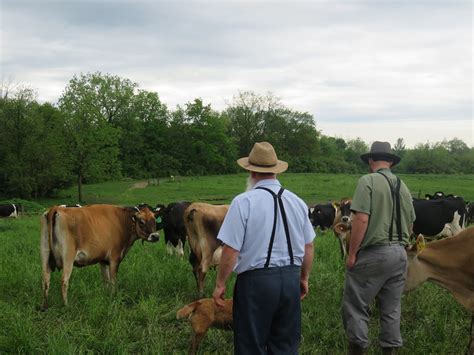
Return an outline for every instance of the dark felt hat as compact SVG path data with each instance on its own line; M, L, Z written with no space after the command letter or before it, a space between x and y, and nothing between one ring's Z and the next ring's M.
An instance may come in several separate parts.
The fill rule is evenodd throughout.
M372 145L369 153L364 154L360 156L361 160L368 164L369 158L378 157L382 157L387 158L393 161L392 167L400 162L401 158L393 153L389 142L385 142L375 141Z

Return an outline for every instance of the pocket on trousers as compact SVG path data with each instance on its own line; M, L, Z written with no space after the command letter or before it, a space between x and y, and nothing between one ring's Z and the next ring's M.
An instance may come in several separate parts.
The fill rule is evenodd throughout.
M372 250L360 250L357 256L355 265L349 270L359 271L360 270L377 270L382 262L383 263L386 258L386 254L385 253Z

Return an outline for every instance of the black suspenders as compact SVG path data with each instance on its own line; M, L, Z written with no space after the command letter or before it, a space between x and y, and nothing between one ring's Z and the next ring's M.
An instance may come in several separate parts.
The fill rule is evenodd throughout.
M289 231L286 214L281 196L284 190L282 187L276 195L272 190L264 187L258 187L255 189L261 189L266 191L270 193L274 200L274 218L272 232L269 244L266 261L264 267L268 267L270 262L273 245L275 237L276 225L278 210L278 205L279 205L281 213L288 247L288 251L290 256L290 264L294 266L294 260Z
M389 229L389 241L392 241L393 232L393 228L394 212L396 212L396 221L397 225L398 241L402 242L401 219L400 193L401 182L398 176L397 179L397 184L395 189L389 179L386 175L379 171L376 171L386 179L389 185L391 193L393 205L392 212L392 216L391 223Z

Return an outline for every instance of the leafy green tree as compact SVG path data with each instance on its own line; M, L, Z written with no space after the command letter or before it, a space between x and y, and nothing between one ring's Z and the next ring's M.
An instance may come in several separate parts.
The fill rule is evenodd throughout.
M367 171L367 167L365 163L360 159L360 156L368 152L368 147L366 143L360 138L349 140L346 142L346 146L344 154L344 158L350 168L346 173L362 173Z
M406 152L405 157L404 167L408 173L423 173L427 174L434 173L452 173L452 167L448 151L439 144L435 144L432 146L428 143L423 143L415 146L415 148Z
M0 99L0 140L2 144L0 148L0 193L6 195L26 198L43 196L51 194L55 189L67 186L70 180L68 172L68 160L64 150L64 137L62 133L63 119L58 110L49 104L39 105L36 101L36 94L31 88L22 88L15 93Z
M236 148L233 142L228 135L229 127L229 123L226 117L213 110L210 104L205 106L200 98L186 104L184 108L178 107L173 116L170 135L174 143L174 152L169 152L173 157L181 162L181 171L185 174L198 174L202 175L212 173L221 174L235 171Z
M239 93L224 113L230 123L230 132L238 148L239 156L247 156L256 141L268 141L274 146L280 158L288 161L290 171L299 172L315 171L316 159L319 151L318 142L319 133L316 129L312 115L296 111L285 107L278 98L270 93L264 96L249 91Z
M317 158L317 164L316 168L318 172L326 172L333 173L346 172L350 170L349 166L345 160L345 150L347 146L346 142L341 138L332 137L326 136L321 136L319 140L320 150L320 154Z
M319 133L316 129L312 114L295 111L284 107L268 112L265 116L265 130L263 135L263 139L272 143L277 151L280 157L289 162L289 171L296 172L310 172L316 170L316 162L319 151L319 140L318 142Z
M98 74L73 76L59 100L59 106L65 117L65 129L67 141L67 150L72 161L72 170L76 178L78 190L78 200L82 202L82 183L115 178L120 176L119 145L120 130L112 126L110 121L116 119L117 111L108 106L105 110L99 102L105 102L103 98L98 102L98 94L103 92L100 88L102 83Z
M277 98L271 94L265 96L259 95L251 91L241 92L235 96L224 113L227 117L230 123L230 132L237 145L239 156L247 156L255 142L263 140L264 133L267 129L266 124L271 121L265 118L272 115L275 110L283 108L283 106Z
M170 161L166 152L169 148L169 143L167 139L168 132L169 116L167 107L161 102L157 93L139 90L131 99L131 104L129 112L115 125L121 129L120 146L120 159L122 163L123 171L124 175L138 178L168 175L175 161Z

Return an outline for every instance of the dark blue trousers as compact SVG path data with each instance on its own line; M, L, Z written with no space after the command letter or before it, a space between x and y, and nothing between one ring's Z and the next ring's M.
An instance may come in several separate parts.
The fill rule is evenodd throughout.
M300 276L300 266L286 266L282 267L263 268L238 274L234 290L233 303L234 353L243 355L256 354L297 354L300 341L301 331Z

